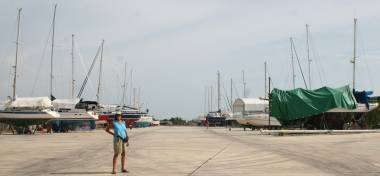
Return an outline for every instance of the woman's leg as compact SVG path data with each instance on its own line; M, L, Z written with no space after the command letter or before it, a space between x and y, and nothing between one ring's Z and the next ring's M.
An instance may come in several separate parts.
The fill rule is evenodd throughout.
M117 162L118 154L114 154L113 159L113 168L112 172L115 173L116 173Z
M123 172L126 171L125 162L126 164L126 143L123 143L122 146L121 161L122 166L122 170Z

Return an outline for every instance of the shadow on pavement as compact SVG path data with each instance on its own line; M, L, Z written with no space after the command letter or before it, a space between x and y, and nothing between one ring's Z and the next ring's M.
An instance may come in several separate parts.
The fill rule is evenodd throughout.
M111 172L57 172L55 173L49 173L52 175L80 175L84 174L82 175L95 174L111 174Z

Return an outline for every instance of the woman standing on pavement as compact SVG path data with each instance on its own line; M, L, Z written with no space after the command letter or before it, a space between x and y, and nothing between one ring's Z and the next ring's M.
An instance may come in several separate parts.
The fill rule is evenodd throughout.
M125 167L126 157L126 146L130 145L129 144L128 141L128 137L126 129L127 129L125 123L122 119L122 117L121 113L116 113L115 118L112 123L109 124L106 129L106 132L114 136L113 139L114 154L113 159L113 167L112 174L116 174L117 159L120 154L121 156L121 163L122 167L121 172L128 172ZM113 129L113 132L110 130Z

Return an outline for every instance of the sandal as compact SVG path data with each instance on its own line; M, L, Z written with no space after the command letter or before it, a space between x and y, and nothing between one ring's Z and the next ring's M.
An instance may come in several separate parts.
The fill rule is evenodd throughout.
M125 173L129 173L129 171L125 169L124 168L121 172Z
M116 172L114 171L112 171L111 174L116 174Z

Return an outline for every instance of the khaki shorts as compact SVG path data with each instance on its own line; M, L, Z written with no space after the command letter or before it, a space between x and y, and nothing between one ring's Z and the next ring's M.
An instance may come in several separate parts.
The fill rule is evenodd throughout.
M120 155L125 155L125 151L126 145L121 139L117 139L119 140L114 141L114 154L117 155L122 154Z

